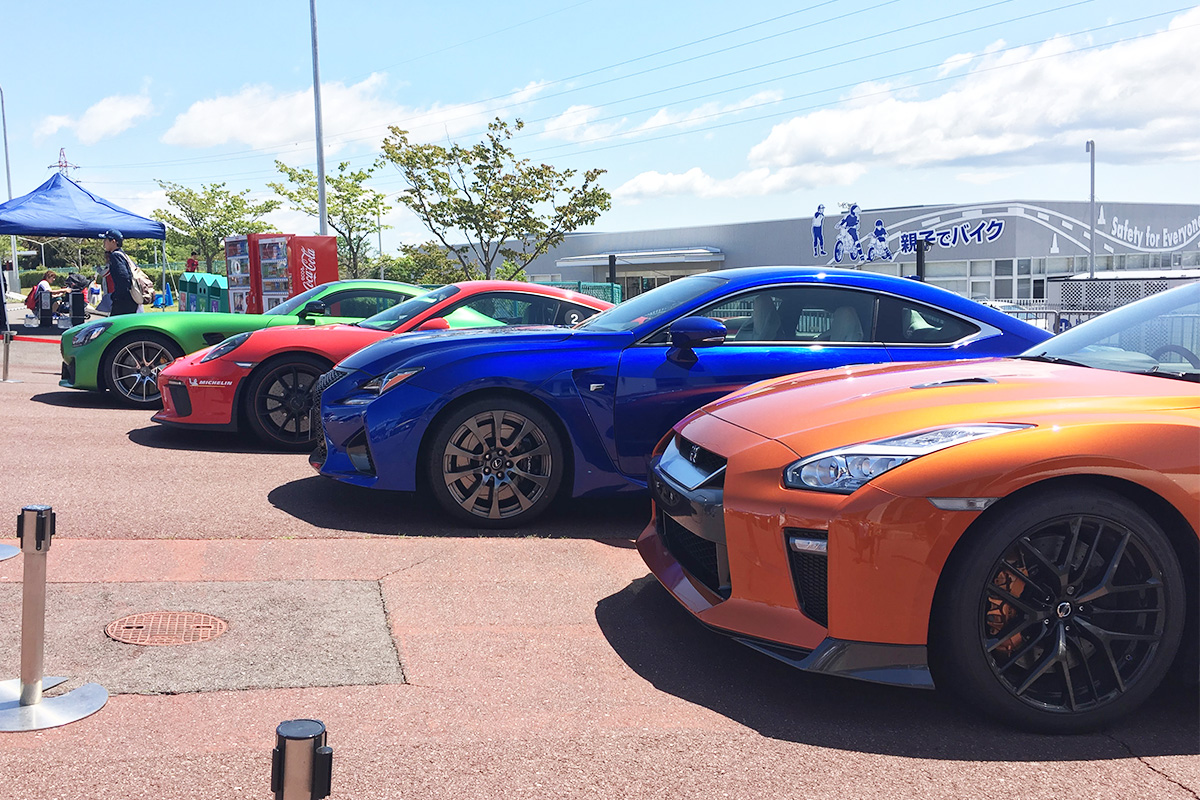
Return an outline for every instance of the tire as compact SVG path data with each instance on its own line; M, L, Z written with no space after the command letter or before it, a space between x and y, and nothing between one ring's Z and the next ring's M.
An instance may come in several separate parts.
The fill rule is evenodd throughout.
M947 565L946 583L938 590L931 629L930 654L936 685L952 689L962 700L1011 725L1039 733L1075 733L1099 728L1131 712L1159 686L1171 665L1181 641L1186 606L1182 571L1166 534L1148 514L1123 497L1087 486L1068 491L1048 491L1000 511L964 542Z
M426 464L426 478L439 505L451 516L474 527L494 529L515 527L531 522L553 503L561 487L566 467L563 444L557 429L547 416L529 403L509 397L493 397L475 401L455 410L438 425L431 435Z
M845 249L843 244L840 240L835 242L834 249L834 263L840 263L845 253Z
M158 407L161 403L161 395L157 386L157 374L173 360L182 356L184 351L172 340L161 334L141 332L120 338L107 348L101 360L100 372L106 388L125 404L141 408Z
M311 426L312 388L320 377L331 368L329 362L318 357L305 354L293 354L263 364L251 375L243 402L243 411L249 428L260 441L273 448L294 451L312 451L317 439L317 433Z

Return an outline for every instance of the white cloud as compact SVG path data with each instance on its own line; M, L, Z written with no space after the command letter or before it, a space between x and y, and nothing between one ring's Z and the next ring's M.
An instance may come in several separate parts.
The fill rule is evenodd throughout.
M1037 46L1006 50L1002 40L991 43L981 54L959 53L944 60L938 75L963 74L938 96L921 96L930 89L864 82L850 90L838 107L813 111L775 126L748 154L749 169L727 179L712 177L698 167L679 173L646 172L630 179L613 196L630 201L685 193L699 197L743 197L808 188L848 184L877 168L963 167L958 180L982 184L1010 177L1012 166L1062 163L1068 157L1082 158L1083 142L1093 138L1109 163L1152 163L1200 159L1200 93L1181 88L1194 85L1195 53L1200 47L1200 7L1172 19L1168 33L1072 53L1091 42L1058 37Z
M621 134L626 128L627 120L623 119L614 122L596 123L591 122L600 115L601 111L598 107L583 105L573 105L557 117L547 122L544 128L544 136L553 139L559 139L571 142L578 142Z
M547 122L543 132L543 137L573 142L582 142L611 137L629 138L644 134L660 132L668 129L689 128L711 123L720 118L779 101L783 95L777 91L764 91L730 104L708 103L683 111L660 109L640 123L634 124L626 117L614 120L600 117L602 111L600 107L581 105L572 106L557 117Z
M1039 46L1000 52L993 46L946 92L924 100L903 99L883 90L868 104L859 92L854 106L813 112L776 126L765 140L750 150L750 164L775 169L814 164L885 164L918 167L941 164L980 165L1058 163L1066 152L1075 153L1086 139L1095 139L1110 159L1132 162L1200 158L1200 138L1184 133L1200 128L1200 94L1179 89L1194 83L1194 53L1200 45L1200 9L1191 10L1171 22L1172 33L1079 52L1068 52L1087 43L1058 37Z
M395 104L386 98L387 77L377 72L357 84L323 83L321 96L323 125L327 148L332 152L355 145L376 150L391 124L409 131L411 138L417 141L436 141L483 129L502 106L514 102L510 97L502 101L417 108ZM311 88L286 93L267 85L244 86L238 93L198 101L178 117L161 139L167 144L199 148L235 143L255 148L285 147L299 142L309 146L315 137L314 105ZM531 83L515 92L519 102L528 100L541 91L542 83Z
M812 168L791 167L780 170L761 168L746 171L728 179L715 179L697 167L682 173L660 173L656 171L645 172L628 181L613 192L614 197L623 201L635 201L648 198L677 195L690 195L702 198L734 198L777 194L802 189L850 184L862 175L866 169L858 165L831 165Z
M957 173L955 176L956 180L975 185L986 185L1010 178L1017 174L1016 171L1008 171L998 170L994 171L982 170L975 170Z
M131 128L140 120L153 114L155 109L148 95L144 93L139 95L116 95L104 98L87 109L78 119L65 115L53 115L43 118L35 130L35 139L39 144L62 129L71 129L80 143L90 145L119 134Z

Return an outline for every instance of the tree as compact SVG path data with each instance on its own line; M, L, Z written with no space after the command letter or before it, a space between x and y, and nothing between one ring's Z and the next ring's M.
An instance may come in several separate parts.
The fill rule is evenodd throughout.
M499 268L502 277L516 278L533 260L561 242L567 233L594 222L611 204L611 195L595 182L606 170L587 169L579 186L574 184L576 169L558 170L547 164L536 165L515 155L507 143L525 124L518 118L512 127L497 117L488 127L487 140L468 148L458 145L415 144L408 139L408 132L393 126L383 144L384 158L396 166L408 185L399 200L415 212L444 249L458 260L465 276L495 278ZM466 245L451 243L465 237Z
M206 270L211 272L214 260L224 258L223 238L233 235L264 232L272 227L262 221L262 217L280 207L280 201L272 199L253 204L248 197L250 189L235 193L227 190L224 183L203 185L199 191L165 181L157 181L166 193L167 200L176 212L158 209L151 215L156 219L168 224L168 243L177 247L183 246L197 251L206 264Z
M337 168L337 174L326 174L326 213L328 226L339 235L339 253L345 253L349 261L346 270L348 277L359 278L365 267L363 260L368 246L368 237L386 227L379 223L381 216L390 209L383 194L363 185L380 165L375 164L365 169L349 171L349 162L341 162ZM277 160L276 168L284 174L293 186L286 187L278 183L268 183L269 187L290 202L295 210L314 217L319 216L319 207L316 176L313 170L292 168Z

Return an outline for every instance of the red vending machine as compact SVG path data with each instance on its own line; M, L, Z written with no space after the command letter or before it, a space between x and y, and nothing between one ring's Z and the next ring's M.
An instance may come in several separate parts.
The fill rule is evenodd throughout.
M262 250L260 243L265 240L282 239L286 241L287 235L275 233L261 233L226 237L224 241L226 258L226 271L228 282L230 312L238 313L262 313L265 309L263 302L263 293L262 270L260 261Z
M300 236L276 233L263 233L228 237L224 240L229 291L230 311L237 313L262 313L275 307L291 297L323 283L338 279L337 244L334 236Z
M337 238L333 236L297 236L291 236L288 246L289 254L288 266L291 278L291 297L325 283L339 279L338 265Z

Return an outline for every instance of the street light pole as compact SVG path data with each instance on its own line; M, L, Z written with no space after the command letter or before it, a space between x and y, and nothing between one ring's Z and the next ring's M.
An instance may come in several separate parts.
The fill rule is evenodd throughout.
M11 173L10 168L5 107L2 87L0 87L0 123L3 127L3 131L6 177L7 183L8 200L12 201ZM10 247L12 271L15 277L17 271L16 236L10 236ZM0 302L3 302L7 289L7 278L4 274L3 266L0 262Z
M325 236L328 231L325 174L323 129L321 103L317 25L315 5L315 0L310 0L311 37L312 45L313 80L315 115L317 159L318 207L320 222L320 235Z
M1090 155L1090 193L1089 216L1089 243L1090 247L1089 264L1089 279L1094 278L1095 266L1095 149L1095 140L1087 140L1085 149Z

